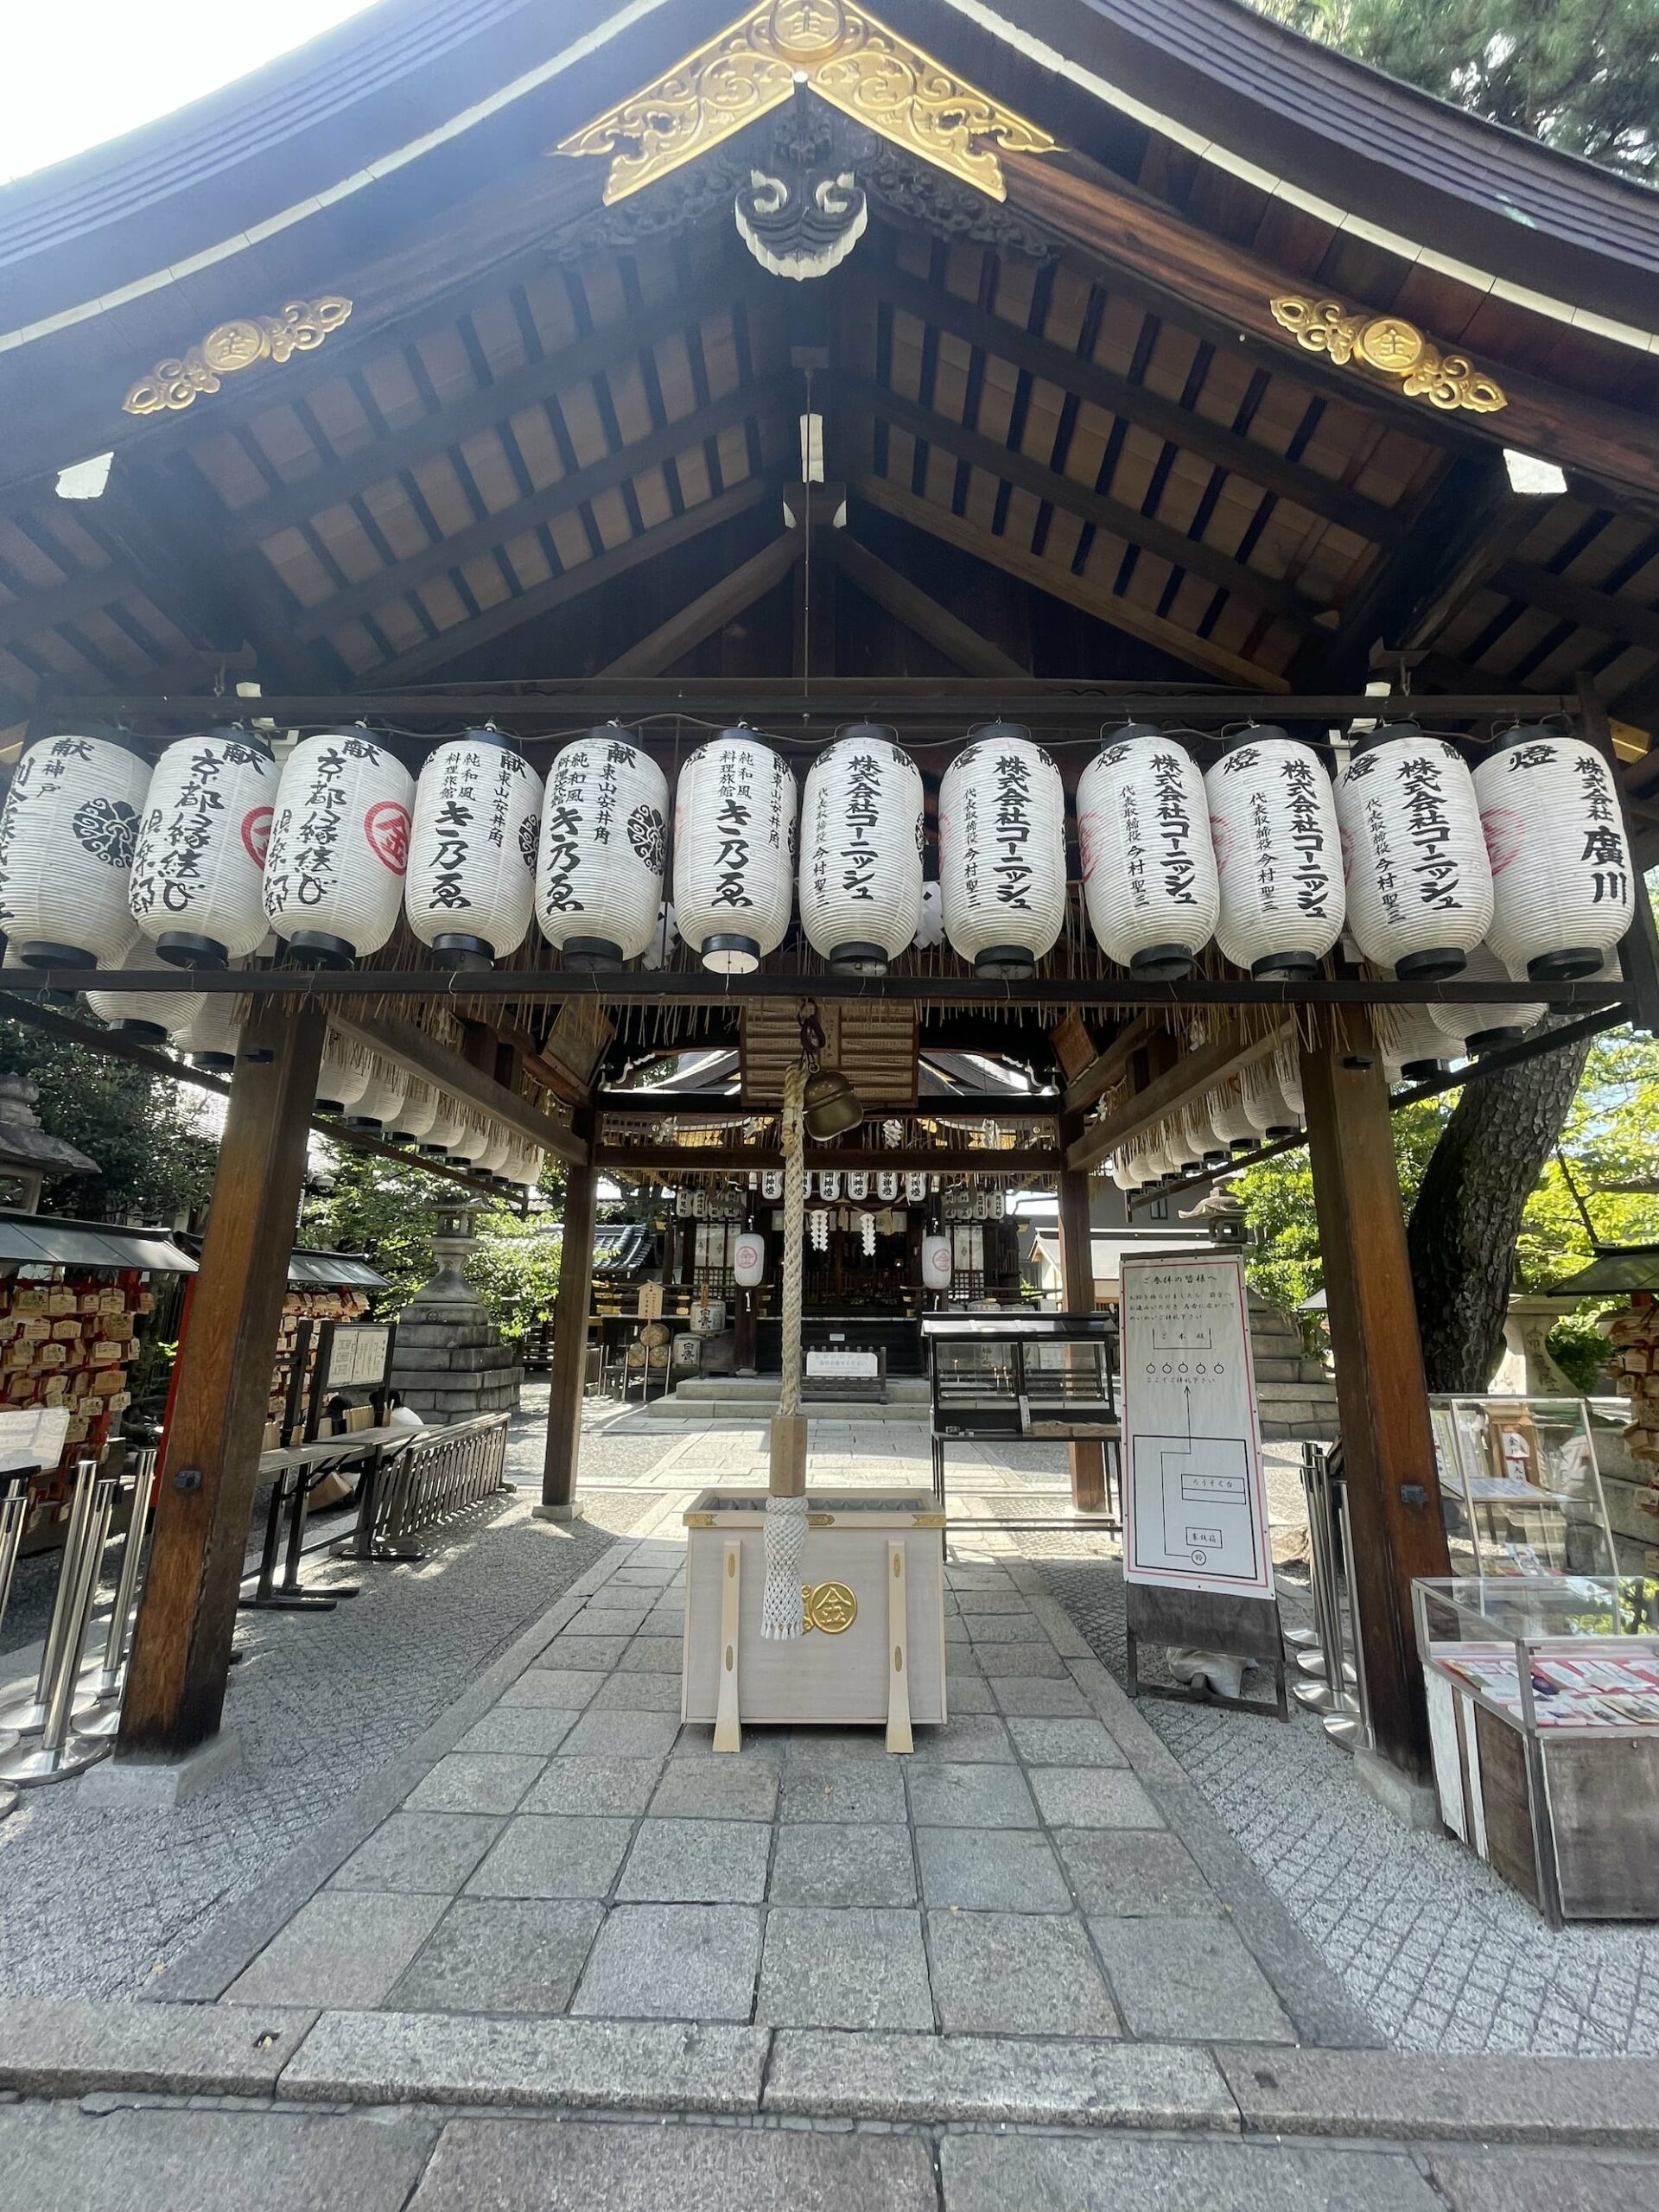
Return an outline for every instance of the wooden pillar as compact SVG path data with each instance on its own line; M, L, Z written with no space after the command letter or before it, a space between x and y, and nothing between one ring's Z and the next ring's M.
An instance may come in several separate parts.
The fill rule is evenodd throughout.
M1301 1059L1311 1164L1336 1380L1355 1562L1358 1630L1376 1752L1414 1779L1425 1782L1432 1770L1426 1705L1411 1615L1411 1580L1450 1573L1429 1412L1382 1066L1365 1009L1344 1008L1344 1038L1303 1046Z
M1096 1310L1088 1173L1063 1167L1058 1177L1059 1233L1064 1306L1067 1313L1089 1315ZM1079 1511L1099 1513L1106 1510L1104 1447L1101 1442L1073 1442L1069 1446L1073 1506ZM1062 1114L1058 1126L1061 1158L1082 1131L1084 1116L1080 1114Z
M149 1759L180 1758L214 1735L220 1723L238 1598L326 1022L321 1007L264 1001L244 1032L235 1065L188 1333L180 1354L176 1399L158 1491L152 1551L116 1745L118 1757Z
M576 1481L585 1376L598 1173L592 1161L595 1118L591 1108L573 1112L573 1128L588 1148L588 1162L568 1168L558 1285L554 1308L554 1334L541 1512L543 1519L571 1519Z

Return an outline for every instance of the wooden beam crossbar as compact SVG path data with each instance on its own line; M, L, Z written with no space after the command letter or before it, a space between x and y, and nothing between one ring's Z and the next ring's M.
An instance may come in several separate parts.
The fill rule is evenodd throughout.
M923 1169L936 1173L1009 1176L1051 1175L1064 1165L1058 1147L1023 1146L1013 1148L921 1147L893 1148L815 1147L809 1151L807 1168L883 1170ZM717 1146L631 1145L601 1141L594 1147L594 1164L600 1167L652 1173L734 1173L777 1166L782 1155L779 1146Z
M844 531L820 532L818 546L833 558L843 575L860 590L965 671L983 676L1029 680L1031 672L990 639L961 619Z
M664 621L599 671L605 677L656 677L741 614L789 574L800 555L799 539L787 531Z
M1294 1027L1287 1022L1255 1039L1221 1038L1182 1056L1167 1070L1131 1096L1116 1111L1087 1126L1067 1147L1066 1166L1072 1172L1089 1172L1144 1130L1180 1110L1193 1099L1274 1053Z

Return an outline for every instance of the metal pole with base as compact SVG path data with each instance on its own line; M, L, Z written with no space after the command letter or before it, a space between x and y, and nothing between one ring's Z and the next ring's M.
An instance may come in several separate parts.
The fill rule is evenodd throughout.
M30 1476L40 1471L38 1466L27 1471L14 1471L14 1483L0 1503L0 1626L3 1626L16 1564L28 1517ZM16 1806L19 1793L10 1785L0 1786L0 1820L7 1816Z
M143 1554L157 1452L152 1447L139 1452L125 1547L102 1661L88 1700L74 1713L76 1732L87 1738L113 1738L118 1729L121 1694L124 1686L128 1637L137 1594L139 1567Z
M69 1726L79 1670L79 1653L89 1621L118 1487L114 1478L98 1480L89 1521L89 1540L84 1542L78 1560L55 1674L50 1687L48 1714L38 1745L18 1745L0 1760L0 1782L29 1788L69 1777L110 1753L111 1740L71 1734Z
M86 1541L98 1466L93 1459L83 1459L77 1463L70 1514L53 1609L35 1689L30 1694L0 1709L0 1729L25 1736L39 1734L46 1726L60 1659L67 1632L80 1560ZM74 1664L78 1672L79 1655L78 1641Z

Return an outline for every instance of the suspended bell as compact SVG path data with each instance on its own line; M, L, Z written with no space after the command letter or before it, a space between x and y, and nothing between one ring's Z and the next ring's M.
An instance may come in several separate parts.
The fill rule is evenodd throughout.
M847 1077L838 1071L821 1070L808 1079L803 1098L804 1124L807 1135L819 1142L826 1142L858 1127L863 1119L863 1108Z

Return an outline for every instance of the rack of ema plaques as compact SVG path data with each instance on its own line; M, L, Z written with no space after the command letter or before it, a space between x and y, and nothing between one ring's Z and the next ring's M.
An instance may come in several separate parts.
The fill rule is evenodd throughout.
M700 1493L684 1516L688 1541L682 1717L687 1722L713 1723L716 1751L738 1750L742 1726L775 1724L884 1726L889 1751L910 1751L912 1724L941 1725L947 1719L944 1629L944 1516L926 1493L808 1493L808 1529L801 1564L805 1631L798 1639L766 1640L760 1634L766 1571L766 1494L711 1490Z
M1659 1907L1659 1583L1643 1577L1565 1575L1545 1577L1459 1577L1414 1583L1414 1615L1425 1677L1440 1808L1446 1827L1535 1905L1552 1926L1582 1919L1652 1919Z
M1612 1575L1619 1565L1600 1478L1588 1408L1582 1398L1489 1395L1433 1396L1430 1404L1451 1567L1457 1576L1543 1578L1551 1574Z

